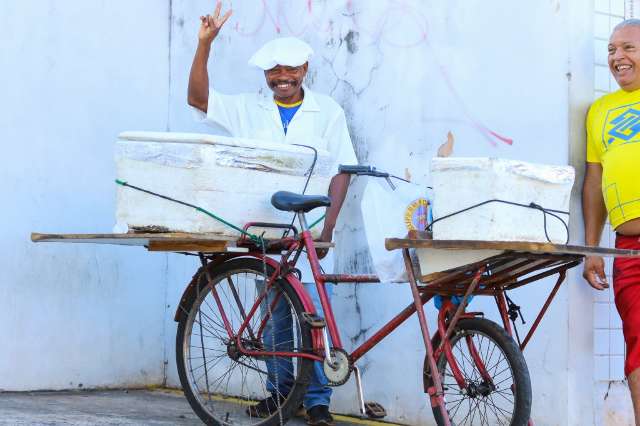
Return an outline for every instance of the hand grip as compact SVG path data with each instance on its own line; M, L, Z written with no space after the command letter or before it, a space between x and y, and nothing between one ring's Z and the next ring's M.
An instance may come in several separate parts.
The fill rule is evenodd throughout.
M373 171L372 167L370 166L354 165L339 165L339 172L341 173L352 174L356 174L367 173Z
M358 165L339 165L339 172L342 173L360 175L364 175L378 177L385 177L383 178L389 177L389 174L385 172L376 171L375 167L370 166Z

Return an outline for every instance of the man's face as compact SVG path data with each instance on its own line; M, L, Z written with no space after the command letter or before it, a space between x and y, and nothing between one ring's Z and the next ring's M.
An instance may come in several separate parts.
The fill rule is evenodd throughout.
M615 31L611 36L608 47L608 62L610 70L615 79L621 88L626 91L632 91L640 88L640 27L632 26L628 26Z
M295 100L300 93L301 87L308 68L308 62L300 66L294 67L279 65L269 70L265 71L265 75L267 83L274 93L276 100Z

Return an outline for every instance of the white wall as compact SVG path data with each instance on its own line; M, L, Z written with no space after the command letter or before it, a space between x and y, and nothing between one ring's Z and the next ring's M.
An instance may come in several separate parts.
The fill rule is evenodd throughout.
M4 35L0 41L1 92L0 135L3 151L0 192L2 199L0 253L0 301L0 335L4 336L0 359L0 389L14 390L133 385L162 382L163 372L162 343L167 261L165 255L149 255L138 249L87 245L77 246L30 243L30 232L90 233L111 231L115 202L113 144L119 131L132 128L165 129L167 120L168 58L168 4L150 0L99 2L40 1L0 3L0 25Z
M220 90L230 93L255 90L263 86L262 72L246 67L246 60L261 43L278 35L296 35L308 41L317 52L310 65L309 85L315 90L330 94L345 107L359 161L402 175L407 171L417 181L428 182L428 161L451 130L456 137L456 156L492 156L555 164L567 164L569 157L569 123L582 117L569 115L569 73L588 73L581 63L570 64L571 45L590 42L589 34L581 30L570 38L569 7L581 17L591 4L563 1L534 2L526 8L511 2L491 2L355 1L297 2L282 0L272 2L234 3L234 14L215 45L210 63L212 82ZM363 370L366 398L382 403L390 414L388 420L419 424L432 422L431 411L421 391L422 348L416 321L414 317L359 363ZM534 390L533 419L539 424L569 424L570 368L569 349L572 334L590 333L589 326L569 319L567 286L563 287L526 352ZM338 286L334 300L347 345L355 347L411 300L408 287L393 285ZM188 68L196 42L197 17L212 8L206 1L173 1L171 129L176 130L196 130L184 105ZM337 249L340 272L368 272L371 268L357 202L365 182L354 182L340 226L341 240ZM554 282L550 280L513 293L512 298L524 306L528 328ZM340 412L357 412L353 382L335 391L332 407ZM495 318L495 310L488 301L476 300L473 305L484 308ZM503 142L496 134L513 140L512 146ZM175 374L169 374L169 383L178 383ZM433 322L435 311L429 306L429 316ZM591 374L583 371L577 381ZM577 101L577 110L586 106Z
M188 72L196 42L198 16L214 9L211 0L186 0L64 4L44 1L0 5L0 23L13 37L0 41L0 57L6 89L0 126L9 161L0 171L3 198L12 202L3 211L3 284L0 289L5 308L0 314L0 329L12 344L0 354L0 389L24 389L152 383L164 381L163 362L168 361L167 384L178 385L174 361L175 305L198 262L176 255L147 254L140 249L91 246L34 245L28 241L28 232L108 232L113 222L114 201L112 148L115 135L123 130L211 131L194 123L185 103ZM263 73L245 66L247 59L263 42L278 35L298 35L316 49L307 83L315 90L330 94L345 107L359 161L428 183L428 162L450 130L456 138L455 155L504 157L553 164L569 162L569 138L576 141L583 101L569 98L571 88L568 73L590 75L580 61L571 61L591 35L569 17L589 15L590 3L573 0L530 1L526 9L515 2L470 0L453 2L337 0L309 1L282 0L266 2L232 2L235 12L215 44L210 65L211 80L219 90L231 93L263 88ZM533 416L538 425L569 424L574 412L588 412L589 407L571 408L570 395L590 372L572 369L571 335L583 336L591 330L568 312L569 291L564 287L526 351L534 392ZM415 317L362 360L366 397L388 407L388 420L427 425L433 420L425 397L420 393L423 352ZM334 299L347 346L355 346L411 300L407 286L338 286ZM369 272L371 267L357 201L365 181L353 183L339 228L338 267L342 272ZM552 284L552 280L514 292L511 297L523 306L529 326ZM357 412L353 382L336 391L332 407L341 412ZM489 301L476 300L473 305L496 318ZM427 313L433 325L435 310L430 306ZM24 22L39 23L25 28Z

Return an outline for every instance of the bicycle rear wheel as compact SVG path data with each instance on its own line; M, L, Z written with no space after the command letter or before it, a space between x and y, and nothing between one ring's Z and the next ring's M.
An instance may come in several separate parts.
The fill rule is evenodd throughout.
M209 266L209 274L222 309L221 311L202 267L196 276L198 286L180 303L184 313L179 321L176 339L176 355L178 372L186 398L197 415L208 425L276 425L285 423L301 404L312 370L313 361L303 358L264 356L245 356L237 347L236 340L241 326L257 299L264 292L266 280L273 272L273 268L264 265L258 259L241 258L228 261L216 267ZM249 321L249 325L240 336L243 347L258 352L268 350L299 352L312 347L311 332L301 318L303 307L295 291L283 280L278 280ZM274 404L259 416L247 408L270 396ZM234 338L230 338L223 319L223 311L229 323Z
M465 386L460 387L443 352L436 361L443 383L445 406L450 417L452 425L460 426L469 425L502 425L516 426L527 425L530 415L532 394L528 369L522 353L513 339L507 334L505 330L493 322L482 318L466 318L459 321L450 339L453 355L464 379ZM478 358L490 376L490 382L483 378L477 364L473 358L470 343L475 347ZM425 356L423 381L426 389L433 384L427 360ZM445 424L438 406L432 410L438 426ZM434 339L434 347L439 346L440 340L439 336Z

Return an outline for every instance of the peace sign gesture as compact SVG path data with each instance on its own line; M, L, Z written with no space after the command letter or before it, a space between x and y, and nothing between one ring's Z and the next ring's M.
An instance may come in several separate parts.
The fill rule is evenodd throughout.
M214 39L216 38L221 28L227 20L232 15L232 9L228 10L221 18L220 14L222 5L221 1L217 1L215 10L213 14L200 17L201 23L198 35L199 41L211 44Z

